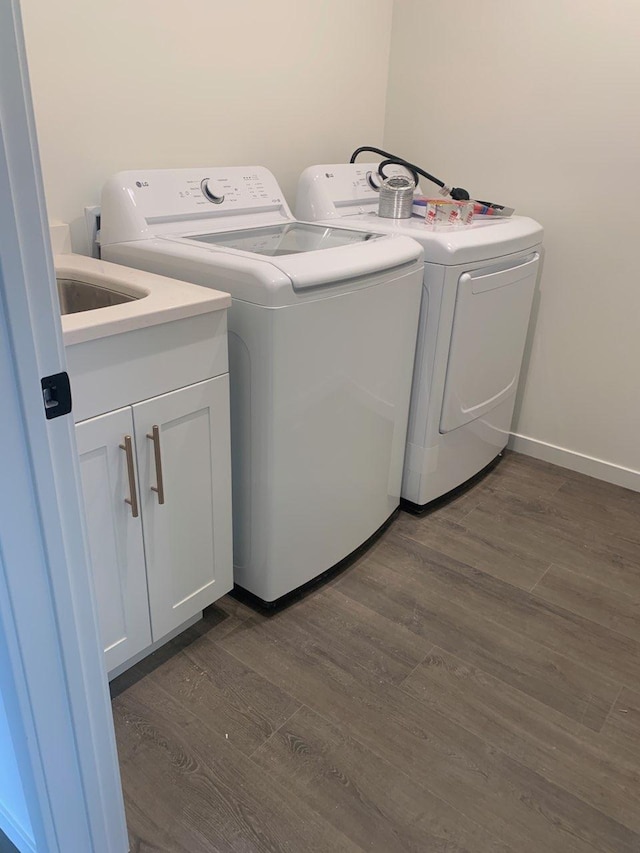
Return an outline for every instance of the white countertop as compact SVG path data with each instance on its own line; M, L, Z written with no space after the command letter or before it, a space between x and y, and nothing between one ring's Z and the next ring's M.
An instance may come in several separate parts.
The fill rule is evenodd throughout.
M84 281L116 291L141 298L121 304L62 316L63 339L66 346L206 313L228 309L231 305L231 297L227 293L77 254L60 254L54 256L56 277Z

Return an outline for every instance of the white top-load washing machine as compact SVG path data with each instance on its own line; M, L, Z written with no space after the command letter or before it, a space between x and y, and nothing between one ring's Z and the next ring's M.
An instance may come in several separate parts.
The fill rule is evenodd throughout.
M387 220L378 216L378 194L370 182L372 173L377 174L378 164L336 164L312 166L304 171L298 183L296 214L301 219L412 237L425 248L424 279L402 493L403 499L415 508L422 507L464 483L488 465L507 445L541 253L543 229L536 221L523 216L481 218L467 226L430 226L421 218ZM402 167L386 167L386 174L404 174Z
M238 585L266 602L273 602L339 563L381 528L399 505L414 355L420 304L423 263L421 247L409 238L295 222L273 175L264 168L254 166L121 172L106 182L102 197L100 242L102 258L230 292L233 303L228 315L231 406L234 537L234 578Z

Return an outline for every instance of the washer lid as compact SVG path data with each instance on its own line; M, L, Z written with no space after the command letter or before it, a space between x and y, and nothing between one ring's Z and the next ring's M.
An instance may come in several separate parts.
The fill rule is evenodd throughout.
M208 244L272 257L293 255L360 243L380 238L379 234L333 227L293 222L281 225L274 225L207 234L185 235L186 239Z
M408 238L318 224L300 223L294 220L284 224L274 224L237 230L164 236L162 240L180 244L183 251L209 251L211 265L225 265L223 259L232 257L237 264L259 276L259 269L268 266L286 276L295 291L322 286L341 286L348 281L360 280L359 286L363 286L365 277L388 273L422 260L422 253L418 244Z

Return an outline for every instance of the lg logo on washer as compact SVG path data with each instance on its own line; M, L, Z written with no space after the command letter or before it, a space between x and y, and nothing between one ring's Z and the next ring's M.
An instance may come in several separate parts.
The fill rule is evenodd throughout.
M138 188L147 187L149 186L149 182L147 181L136 181L136 185Z

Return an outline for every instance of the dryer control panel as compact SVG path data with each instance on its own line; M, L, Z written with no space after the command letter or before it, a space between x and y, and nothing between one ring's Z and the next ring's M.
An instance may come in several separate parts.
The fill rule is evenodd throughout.
M299 180L295 214L301 219L319 220L348 215L377 211L379 196L378 188L381 180L378 174L378 163L358 163L354 164L333 164L313 166L304 171ZM400 166L390 165L385 168L385 174L390 177L396 175L409 175L407 171Z
M241 166L188 169L142 170L120 172L108 180L103 190L102 199L103 244L150 236L150 231L160 232L169 229L171 223L186 223L190 220L211 219L222 219L243 214L279 214L288 219L293 218L274 175L263 166Z

